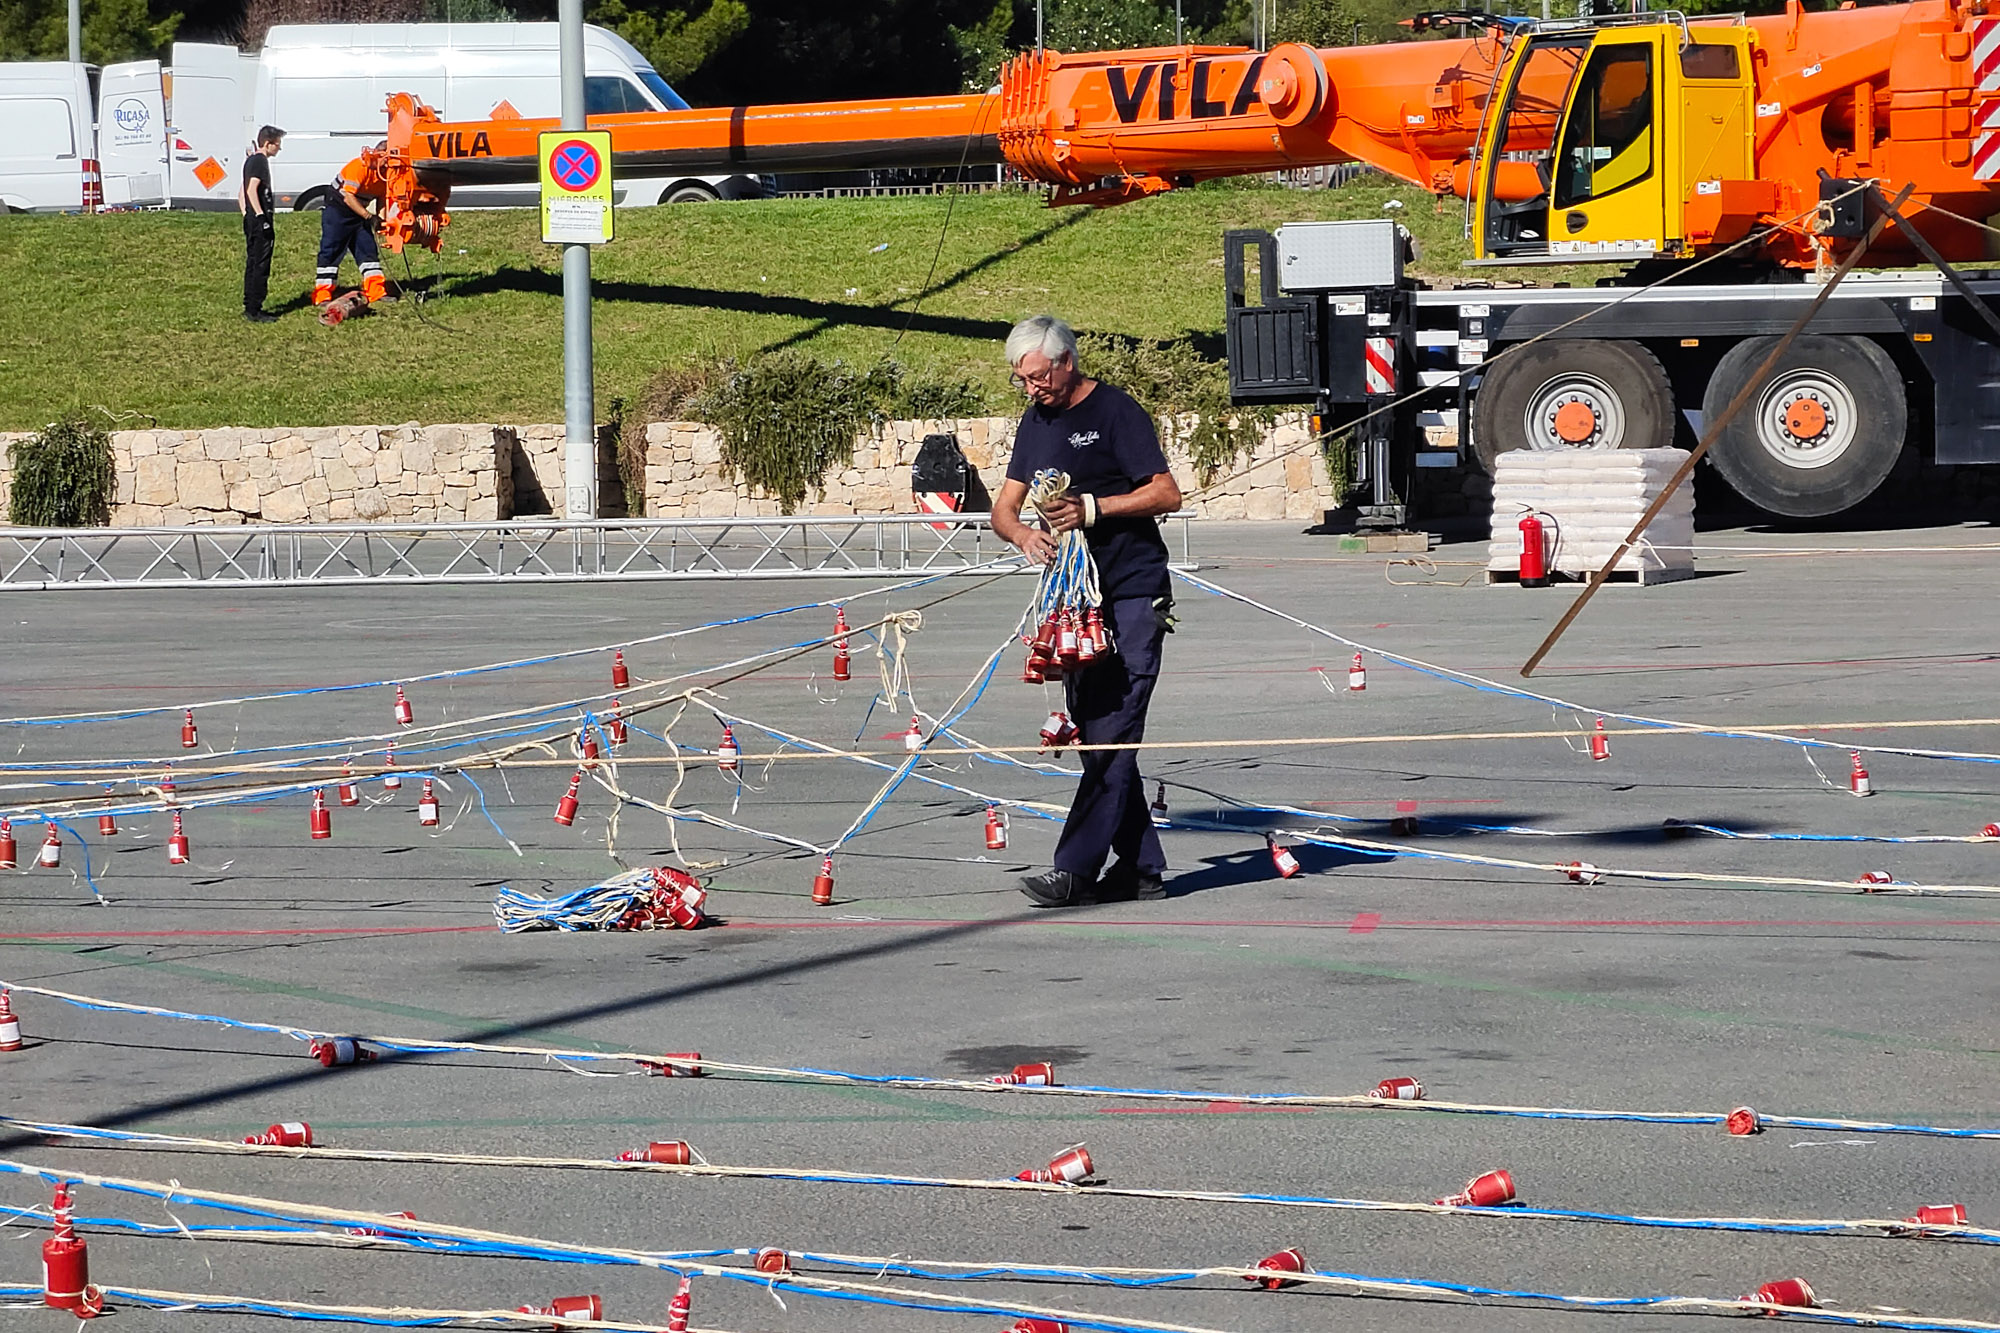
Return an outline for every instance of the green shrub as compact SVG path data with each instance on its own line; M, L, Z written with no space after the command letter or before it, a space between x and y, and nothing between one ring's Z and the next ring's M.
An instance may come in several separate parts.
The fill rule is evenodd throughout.
M108 525L115 481L109 434L79 413L49 425L33 438L15 443L8 449L12 475L8 520L15 525L34 527L83 527Z
M888 356L863 369L794 349L755 358L746 363L713 354L689 357L657 371L634 404L625 407L620 440L621 472L643 478L646 422L695 419L715 427L722 436L722 463L741 480L760 489L789 514L823 486L827 474L851 463L855 439L892 419L958 418L986 412L985 391L975 382L912 374Z
M1204 359L1191 340L1139 340L1118 335L1086 334L1079 339L1080 360L1086 373L1124 389L1157 420L1164 443L1182 445L1188 452L1200 484L1205 486L1261 442L1264 429L1276 416L1270 408L1235 407L1230 401L1227 363Z
M1323 434L1319 441L1335 508L1344 505L1354 486L1356 439L1352 428Z

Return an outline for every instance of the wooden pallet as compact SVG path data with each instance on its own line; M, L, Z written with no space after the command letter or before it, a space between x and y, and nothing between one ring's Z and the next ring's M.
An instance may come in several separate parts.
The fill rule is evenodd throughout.
M1616 569L1605 579L1606 585L1649 586L1693 578L1696 571L1691 567ZM1495 569L1488 567L1484 578L1488 585L1506 585L1519 586L1518 571L1509 569ZM1549 576L1551 585L1586 585L1592 577L1590 573L1578 574L1551 570Z
M1426 553L1433 547L1433 537L1429 532L1387 531L1346 534L1337 539L1337 552L1344 554L1375 553Z

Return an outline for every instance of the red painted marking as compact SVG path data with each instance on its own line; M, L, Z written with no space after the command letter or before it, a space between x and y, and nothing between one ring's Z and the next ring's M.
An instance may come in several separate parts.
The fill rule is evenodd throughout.
M1348 929L1349 934L1365 934L1374 932L1380 924L1382 919L1379 913L1367 912L1356 913Z
M1846 920L1660 919L1520 919L1388 920L1379 922L1377 929L1459 929L1528 928L1551 929L1734 928L1745 929L1818 928L1893 929L1966 928L2000 928L2000 918L1979 919ZM1041 919L1014 921L986 919L882 919L863 921L751 921L738 919L709 925L703 929L742 930L842 930L846 929L985 926L1072 927L1081 925L1114 927L1284 929L1351 929L1353 918L1338 920L1093 918L1086 921L1066 917L1056 920Z

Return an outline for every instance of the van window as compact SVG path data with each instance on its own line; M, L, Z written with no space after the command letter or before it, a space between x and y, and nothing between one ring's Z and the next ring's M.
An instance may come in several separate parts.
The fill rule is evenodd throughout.
M659 101L667 110L689 110L689 106L656 71L650 68L640 68L635 72L642 83Z
M649 111L653 109L637 85L624 78L615 76L594 76L586 79L586 115L618 114Z
M4 143L0 143L0 156L35 159L71 158L76 154L74 133L69 104L58 98L0 98L0 122L8 126Z

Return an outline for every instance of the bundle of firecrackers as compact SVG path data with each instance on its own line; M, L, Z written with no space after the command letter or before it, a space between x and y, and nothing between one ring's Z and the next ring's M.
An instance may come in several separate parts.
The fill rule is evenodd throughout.
M630 908L610 926L613 930L698 929L704 922L703 908L707 892L692 876L670 867L654 867L649 869L653 880L650 890L636 896Z
M1111 651L1111 640L1098 607L1064 607L1043 621L1034 635L1023 640L1029 649L1022 673L1022 682L1036 684L1061 680L1065 675L1075 673Z
M493 909L500 929L508 934L540 929L621 931L665 929L695 930L704 924L707 892L690 874L668 867L647 867L621 873L608 881L555 898L544 898L503 885L496 897Z

